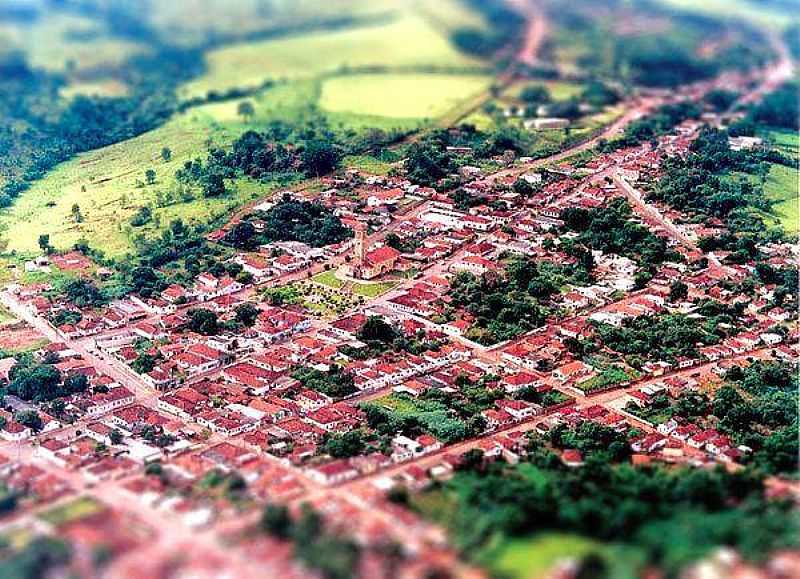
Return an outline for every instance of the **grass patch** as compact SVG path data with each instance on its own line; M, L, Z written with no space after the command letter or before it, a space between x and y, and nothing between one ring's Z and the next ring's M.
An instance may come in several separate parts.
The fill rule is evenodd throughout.
M316 283L321 284L334 289L339 289L344 286L344 282L336 277L336 272L333 270L329 270L316 275L311 279Z
M798 192L798 181L800 174L797 169L779 164L772 164L764 184L764 192L767 198L774 202L771 212L758 212L767 224L774 226L780 225L787 234L797 234L800 227L798 223L800 215ZM743 177L750 180L757 185L760 185L759 179L756 175L744 173L732 173L727 178L734 179Z
M55 9L42 11L34 21L23 26L0 22L0 33L6 46L19 49L25 53L30 64L34 67L56 72L64 72L68 70L76 72L90 72L96 77L95 71L106 69L110 70L123 65L130 56L148 51L145 45L113 37L100 20L59 11Z
M492 80L489 76L430 74L363 74L361 75L338 76L325 80L322 85L320 107L324 110L332 112L345 112L384 117L421 119L439 117L458 105L462 101L487 89Z
M403 413L413 413L418 411L417 405L411 399L404 397L400 397L393 395L390 395L374 400L373 403L396 412Z
M767 197L776 202L773 206L773 212L785 231L790 234L798 234L800 215L798 193L798 170L782 165L772 164L764 188Z
M353 294L371 298L379 296L389 291L398 285L398 282L393 281L389 282L367 283L354 283L351 290Z
M634 378L621 368L613 366L604 370L596 376L576 385L576 387L586 393L623 383Z
M105 505L90 497L81 497L62 505L49 510L39 515L39 518L57 527L98 513L106 509Z
M5 306L0 305L0 325L8 322L15 321L16 319L11 312L4 307Z
M396 162L385 160L369 155L352 155L344 158L342 162L343 167L350 169L354 169L376 175L388 175Z

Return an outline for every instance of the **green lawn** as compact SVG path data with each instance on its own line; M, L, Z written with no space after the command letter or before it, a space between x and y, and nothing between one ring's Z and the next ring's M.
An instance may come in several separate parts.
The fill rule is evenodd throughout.
M530 81L515 84L506 91L503 96L507 96L517 100L522 92L527 86L545 86L553 100L558 101L562 101L579 95L584 90L584 85L576 82L558 81Z
M758 132L760 136L764 137L773 144L775 148L784 154L796 159L800 158L800 136L794 131L782 129L773 129L762 132Z
M392 282L362 283L354 283L352 287L352 294L359 295L371 298L376 297L391 290L398 285L398 282L390 281Z
M778 164L771 164L764 187L764 191L767 198L775 202L770 213L759 212L767 224L774 226L779 225L790 235L797 234L800 229L798 222L800 218L798 191L798 181L800 174L797 169ZM746 178L760 186L759 178L754 174L733 173L727 178Z
M334 270L329 270L316 275L312 277L312 281L332 288L337 289L341 288L344 284L344 282L336 277Z
M395 396L396 395L389 395L372 401L376 404L400 413L415 413L418 409L414 401L408 398Z
M102 511L106 509L104 505L91 497L85 496L76 499L72 501L49 510L39 515L39 518L57 527L73 521L78 520Z
M354 155L345 157L342 161L342 165L346 168L350 168L376 175L387 175L398 161L390 161L382 160L373 156L367 155Z
M421 119L439 117L458 105L462 101L487 89L491 82L491 77L470 75L422 74L368 74L360 75L337 76L324 81L322 87L320 106L324 111L354 113L383 117Z
M457 51L450 43L445 32L405 4L386 19L342 30L318 32L260 42L250 42L225 47L211 52L207 57L208 70L205 75L187 84L182 92L185 97L204 95L210 90L224 91L231 88L257 86L268 79L295 78L307 78L349 67L398 67L407 68L430 67L480 67L480 62Z

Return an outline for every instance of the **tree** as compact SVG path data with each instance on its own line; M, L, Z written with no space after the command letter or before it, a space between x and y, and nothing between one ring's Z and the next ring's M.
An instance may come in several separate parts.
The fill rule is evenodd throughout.
M48 254L52 253L53 248L50 244L50 238L49 234L40 234L38 238L38 243L39 247L44 253Z
M323 444L323 450L333 458L347 458L359 455L363 452L366 447L363 431L357 430L353 430L345 433L333 435L327 437Z
M156 181L156 173L154 169L150 168L145 171L145 179L147 184L149 185L153 185Z
M319 139L314 139L306 143L302 153L302 163L307 173L313 176L319 176L327 174L337 167L340 156L334 145L330 141Z
M219 324L217 314L210 310L202 308L195 308L188 311L189 319L187 325L188 329L194 332L204 335L216 335L219 331Z
M141 206L137 211L131 219L130 221L131 225L135 227L139 227L144 225L149 222L152 218L152 209L148 206Z
M226 234L224 238L224 242L239 249L250 250L257 248L260 242L255 228L251 222L244 220L235 224Z
M359 330L357 335L358 339L367 343L376 342L386 344L390 344L399 337L399 333L394 327L389 324L380 316L370 316Z
M676 303L687 298L688 294L688 285L680 280L675 280L670 286L668 300L673 303Z
M520 92L520 99L526 103L531 104L543 104L551 101L551 97L547 87L540 85L528 85Z
M237 107L237 114L245 120L249 122L255 114L255 108L252 102L248 100L239 103Z
M36 432L40 431L43 426L43 422L39 414L33 410L24 410L16 413L14 417L15 421L27 427Z
M267 504L265 507L261 517L260 526L263 531L276 537L281 539L285 539L289 538L292 528L292 522L288 508L284 505Z
M255 323L261 310L253 304L249 303L245 303L236 307L235 312L235 320L242 325L246 327L252 327Z
M76 203L71 206L71 214L73 219L76 223L80 223L84 220L79 205Z
M83 374L76 373L68 375L64 380L63 383L64 388L67 392L72 394L77 393L84 392L88 389L89 383L87 376Z
M109 433L109 438L112 444L117 445L121 444L123 440L123 435L121 431L115 428Z
M172 152L170 148L168 147L163 147L161 151L161 157L164 162L168 162L171 160L172 156Z
M224 195L227 191L223 176L220 172L211 172L202 180L202 192L204 197L218 197Z

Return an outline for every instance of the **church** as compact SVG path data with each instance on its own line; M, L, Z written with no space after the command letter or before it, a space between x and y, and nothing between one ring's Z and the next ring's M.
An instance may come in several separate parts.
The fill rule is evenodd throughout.
M366 227L362 226L355 230L354 250L351 262L345 266L349 276L359 279L371 280L394 270L401 253L397 250L388 246L383 246L368 252L366 250Z

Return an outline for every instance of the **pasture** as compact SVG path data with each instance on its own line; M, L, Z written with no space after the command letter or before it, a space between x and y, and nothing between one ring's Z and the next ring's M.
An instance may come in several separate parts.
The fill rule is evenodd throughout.
M37 242L39 234L50 234L50 243L62 250L83 239L110 256L122 255L130 249L132 236L137 232L129 228L129 220L139 207L154 203L159 190L165 190L172 186L174 173L185 161L205 154L209 144L225 145L236 136L198 109L176 117L163 126L132 139L80 155L58 166L32 185L31 189L19 197L12 206L0 214L0 237L8 242L7 249L25 253L39 252ZM235 194L214 200L200 199L153 211L163 219L164 227L172 217L204 217L209 212L240 200ZM156 184L140 186L136 183L144 181L144 172L151 167L156 173ZM168 162L160 158L162 147L169 147L173 154ZM72 208L77 204L83 220L79 223L73 216ZM240 193L249 193L248 187L242 187Z
M800 227L799 221L800 217L800 199L798 195L798 170L782 165L772 164L764 188L767 197L776 202L771 209L785 231L789 234L797 234Z
M206 74L187 84L182 92L185 97L206 95L210 90L223 91L233 88L257 87L266 80L307 78L345 69L369 67L374 68L474 68L480 66L480 62L457 51L450 43L443 31L420 15L407 10L401 10L381 19L342 30L313 32L299 36L236 44L212 51L207 57L208 70Z
M491 82L491 77L475 75L419 74L366 74L362 75L335 76L324 81L319 104L324 111L354 113L376 116L419 119L439 117L458 105L461 101L487 89Z

